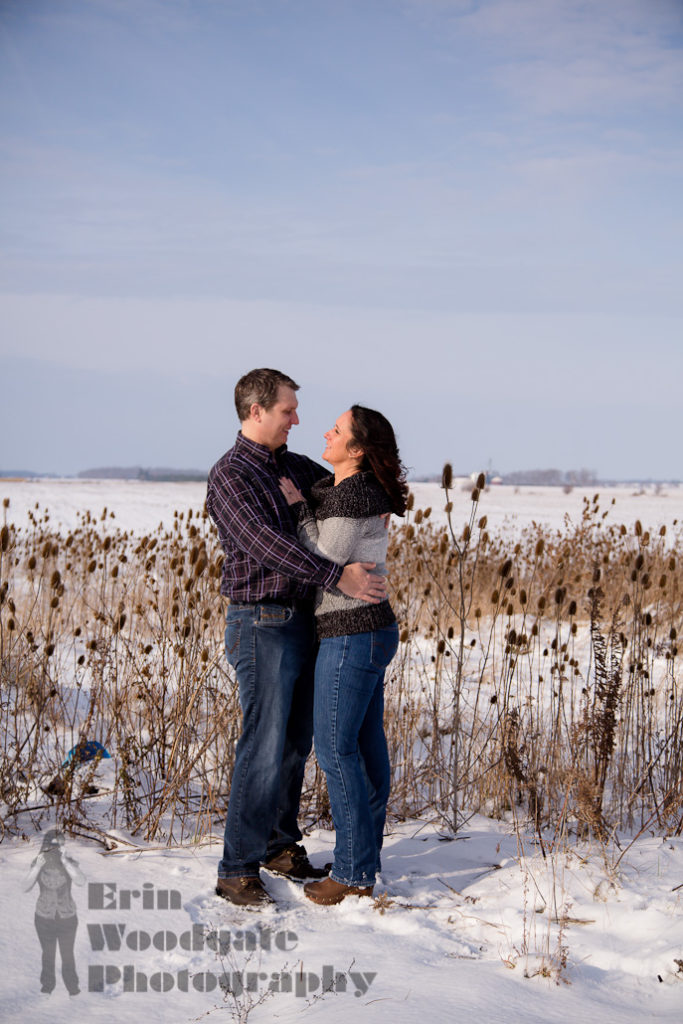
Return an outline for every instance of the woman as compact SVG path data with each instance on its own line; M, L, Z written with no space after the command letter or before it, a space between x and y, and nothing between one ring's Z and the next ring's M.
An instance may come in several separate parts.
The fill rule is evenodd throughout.
M398 627L388 599L373 605L335 592L319 591L316 598L316 621L320 644L315 673L314 735L316 755L325 774L336 833L335 855L329 877L303 886L308 898L319 904L337 904L348 895L371 896L378 871L390 782L390 769L383 723L383 687L385 671L398 647ZM280 481L283 493L297 515L300 541L309 549L343 566L354 561L376 563L376 571L383 575L387 546L386 515L405 513L407 487L393 429L382 414L355 404L338 418L333 428L324 435L327 445L322 457L333 467L334 475L314 484L310 506L289 479Z
M71 883L83 884L85 879L76 861L67 855L62 856L65 839L63 834L53 829L45 833L40 852L31 864L26 887L27 891L38 883L39 890L34 921L42 952L41 975L41 992L50 993L54 990L56 982L55 973L56 948L59 943L63 981L70 995L76 995L80 992L74 957L74 944L78 922L76 905L71 893Z

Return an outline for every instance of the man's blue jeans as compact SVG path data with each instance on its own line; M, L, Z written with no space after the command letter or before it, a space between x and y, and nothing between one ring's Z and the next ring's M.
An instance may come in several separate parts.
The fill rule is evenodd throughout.
M376 872L381 869L380 856L390 783L390 767L383 723L385 670L395 654L398 644L398 629L396 624L376 631L322 639L315 670L315 695L314 728L316 756L325 773L336 835L333 867L329 875L336 881L347 885L366 887L374 884Z
M316 646L312 611L295 609L265 602L253 605L233 604L227 610L225 639L227 660L236 672L243 719L242 733L237 745L225 830L223 857L218 866L218 877L254 877L258 875L259 865L302 837L297 820L305 764L312 745L313 677Z

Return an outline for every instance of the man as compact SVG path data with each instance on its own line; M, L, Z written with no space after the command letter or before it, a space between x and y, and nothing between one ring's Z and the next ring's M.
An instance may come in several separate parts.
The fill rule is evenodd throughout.
M315 635L312 600L316 586L340 589L344 594L375 603L385 596L384 579L367 571L374 566L361 563L341 567L310 552L296 541L296 524L279 486L280 477L289 477L308 498L311 486L327 472L307 457L288 452L286 445L290 428L298 423L295 381L275 369L256 369L239 379L235 389L235 403L241 427L234 446L210 470L206 506L216 525L225 555L221 592L230 599L226 622L226 655L237 676L243 720L242 733L237 745L226 824L223 857L218 866L217 894L240 906L256 906L273 901L260 880L259 867L300 880L319 877L326 872L312 867L302 846L297 817L305 764L312 745L313 673L315 658Z

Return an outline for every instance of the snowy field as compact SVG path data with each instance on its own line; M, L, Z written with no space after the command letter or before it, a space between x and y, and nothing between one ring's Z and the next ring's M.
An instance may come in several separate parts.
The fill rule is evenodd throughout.
M202 483L155 483L136 481L111 481L53 480L17 481L0 479L0 497L10 500L9 516L17 526L27 524L29 511L49 510L51 523L58 527L74 527L79 513L88 511L98 519L106 507L109 524L120 529L147 532L172 523L174 511L200 510L204 505L206 486ZM580 521L585 498L591 500L599 492L601 511L609 510L609 522L632 524L639 518L647 529L683 520L683 486L667 485L662 487L631 485L612 487L575 488L567 495L561 487L514 487L492 486L481 495L480 513L488 516L489 530L500 528L520 529L533 522L561 529L567 516L574 524ZM432 508L431 520L437 523L445 523L443 490L436 483L415 483L410 485L415 497L415 508ZM453 516L456 523L464 522L470 515L472 484L456 480L449 495L454 507Z
M67 838L66 852L77 861L85 881L73 889L79 921L75 950L81 993L69 997L60 977L52 994L40 993L40 949L33 921L37 890L26 891L26 878L42 841L26 821L24 837L5 837L0 846L3 981L0 993L0 1021L60 1024L83 1018L129 1024L144 1019L182 1022L203 1019L257 1022L310 1020L341 1024L350 1018L370 1022L475 1021L479 1024L560 1024L598 1020L612 1024L683 1020L683 839L649 830L603 849L598 843L541 851L531 836L516 835L511 823L473 817L454 840L429 820L391 823L374 900L352 899L333 909L309 904L298 884L263 875L277 904L257 913L232 907L212 894L221 835L200 847L145 847L121 830L96 840L84 834ZM70 528L85 508L98 517L106 505L117 527L144 532L172 522L173 512L202 507L204 485L66 481L0 482L0 497L10 498L9 517L22 524L35 504L50 510L52 523ZM497 487L483 495L480 508L493 527L520 529L534 521L561 529L565 515L578 522L584 498L597 490ZM609 520L654 527L683 517L683 488L634 494L634 487L600 490L602 509L611 508ZM334 833L316 830L305 841L314 864L330 861ZM417 484L416 507L440 509L444 495L436 485ZM458 486L452 494L458 522L469 514L470 496ZM106 789L113 761L101 762L97 782ZM235 994L223 996L225 983Z
M212 894L220 842L197 849L135 849L122 842L112 854L84 839L69 839L66 849L78 862L86 883L73 889L80 917L75 947L81 994L69 997L59 977L52 995L40 994L40 949L32 922L36 893L23 891L29 865L39 848L39 839L4 841L0 846L3 897L2 986L0 1017L4 1022L71 1022L74 1018L135 1023L144 1018L185 1023L210 1014L216 1020L270 1021L310 1020L341 1024L351 1018L369 1022L476 1021L482 1024L561 1024L599 1020L613 1024L682 1020L683 990L679 968L683 954L683 839L642 836L612 871L596 846L545 860L532 844L520 855L518 842L508 825L477 817L451 842L428 823L411 821L392 827L385 846L383 878L376 887L377 901L352 899L334 908L318 908L305 899L300 885L266 875L266 883L278 905L256 912L233 908ZM333 834L316 831L306 841L314 863L323 863L331 857ZM221 985L227 977L237 995L223 999Z

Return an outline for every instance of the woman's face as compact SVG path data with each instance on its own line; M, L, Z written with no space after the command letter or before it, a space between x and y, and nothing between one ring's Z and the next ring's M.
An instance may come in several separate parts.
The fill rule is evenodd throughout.
M351 428L352 414L350 409L338 417L333 427L323 435L327 443L322 458L337 469L347 463L357 463L358 450L354 449L350 452L348 446L352 439ZM355 450L356 458L352 457Z

